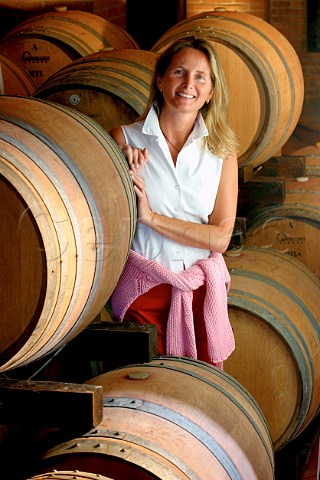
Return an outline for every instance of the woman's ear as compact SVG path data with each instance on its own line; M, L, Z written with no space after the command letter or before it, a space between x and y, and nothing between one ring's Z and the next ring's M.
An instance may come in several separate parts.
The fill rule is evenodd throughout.
M212 98L214 94L214 89L213 87L209 95L208 96L207 103L209 103Z

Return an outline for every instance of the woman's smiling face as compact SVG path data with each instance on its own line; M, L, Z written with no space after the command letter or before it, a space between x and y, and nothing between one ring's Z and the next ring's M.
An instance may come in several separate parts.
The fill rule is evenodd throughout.
M170 64L163 77L158 77L157 82L158 87L163 94L164 100L163 108L170 107L177 109L186 113L197 113L206 101L211 99L213 92L213 86L211 78L211 71L209 62L205 54L199 50L187 47L179 51L174 55Z

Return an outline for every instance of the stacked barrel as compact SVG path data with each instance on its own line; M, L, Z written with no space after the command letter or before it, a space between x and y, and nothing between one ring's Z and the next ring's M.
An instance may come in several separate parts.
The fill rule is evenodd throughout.
M304 93L302 70L296 53L283 35L262 19L246 13L219 9L189 17L168 30L149 51L142 50L126 32L92 13L75 11L48 12L20 24L0 40L0 64L2 68L2 88L0 100L0 160L5 254L8 266L3 269L5 291L4 318L1 333L0 369L5 372L55 351L89 325L108 300L124 267L134 232L136 216L134 192L125 159L107 131L114 126L135 121L146 109L155 64L162 51L174 41L187 35L201 36L211 42L219 54L230 92L230 122L240 141L239 169L242 186L249 180L253 186L265 180L261 172L270 159L279 158L283 147L294 131L301 113ZM298 436L317 416L320 396L320 356L319 328L320 262L316 255L319 231L318 207L319 179L305 177L278 179L283 185L283 199L277 204L268 203L268 197L241 212L247 223L241 247L227 252L226 261L232 280L229 295L229 313L236 340L236 350L225 363L224 373L205 363L183 358L167 357L105 373L88 381L104 388L104 419L98 429L60 443L47 452L32 478L77 478L152 479L272 479L274 475L274 454Z

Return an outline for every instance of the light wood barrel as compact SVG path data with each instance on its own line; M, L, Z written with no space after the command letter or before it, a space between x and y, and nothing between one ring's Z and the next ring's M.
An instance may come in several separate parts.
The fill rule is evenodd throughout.
M231 289L228 295L230 321L235 335L236 349L224 363L225 371L236 378L253 396L261 408L269 426L275 450L278 450L300 434L315 416L319 408L320 390L320 313L319 309L320 281L303 263L279 252L263 249L243 249L241 256L226 256L226 263L231 275Z
M290 154L292 156L306 156L310 157L314 156L319 158L320 156L320 142L316 142L315 144L311 145L305 145L291 151Z
M120 27L101 17L89 12L73 10L58 12L48 12L31 18L12 29L0 42L0 52L18 62L29 74L35 81L37 86L62 67L75 60L98 51L104 48L138 48L137 44L131 36Z
M267 480L273 478L274 464L272 443L265 420L256 402L236 380L226 373L204 362L182 357L163 356L148 363L127 366L103 374L85 383L104 386L104 418L98 428L80 437L55 446L45 453L40 463L41 468L73 469L75 464L81 469L113 477L115 471L122 473L115 478L134 478L138 480L147 478L166 479L218 480L225 479Z
M82 472L78 470L70 471L62 471L54 470L54 471L37 475L30 477L25 480L48 480L46 479L53 480L114 480L109 477L107 477L100 475L90 473L86 472Z
M285 181L285 196L283 204L277 205L269 205L262 207L257 207L248 212L247 219L247 228L245 246L254 246L264 248L271 248L289 255L301 261L315 273L320 279L320 259L318 254L318 250L320 242L320 178L302 177L298 179L290 179Z
M37 359L58 348L76 335L90 323L102 309L112 292L124 267L133 236L136 211L135 197L127 165L122 154L113 140L98 124L80 113L59 105L31 98L1 96L0 101L0 127L1 223L2 241L1 250L5 259L1 269L1 349L0 353L1 371L20 366Z
M95 120L108 131L115 126L133 123L144 111L147 104L154 70L159 54L138 49L121 49L110 51L103 51L87 56L68 65L52 76L38 88L34 94L35 98L42 98L68 106L82 112Z
M61 10L80 10L94 13L99 15L99 12L94 11L93 6L96 0L30 0L0 0L0 18L1 34L0 38L2 38L9 32L19 24L33 17L56 9Z
M1 74L0 78L1 86L1 94L11 95L28 96L32 95L36 89L36 84L25 70L21 67L19 63L8 57L0 54L0 60Z
M229 2L225 0L222 3L221 0L187 0L186 5L186 16L187 18L195 15L200 14L209 10L223 11L228 10L235 8L239 12L246 12L266 20L269 16L269 4L263 1L251 0L247 0L243 2L231 0Z
M152 48L152 51L161 52L174 41L188 35L202 36L213 44L221 61L230 93L230 103L229 116L230 124L237 134L240 143L239 166L258 166L271 157L281 152L281 148L286 142L296 126L301 112L304 94L304 86L302 70L297 54L286 38L266 21L246 13L219 10L199 14L182 21L167 31Z
M49 9L52 10L56 7L59 8L63 8L63 7L76 10L87 9L92 8L93 0L64 0L62 3L61 0L23 0L23 2L20 0L0 0L0 7L4 9L13 10L23 11L44 10L44 11Z

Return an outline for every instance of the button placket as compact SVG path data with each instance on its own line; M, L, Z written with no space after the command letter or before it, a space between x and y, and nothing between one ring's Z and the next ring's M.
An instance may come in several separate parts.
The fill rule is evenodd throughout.
M181 189L179 183L176 183L174 187L174 189L176 193L175 206L173 207L173 211L176 213L180 213L182 210L182 206Z

